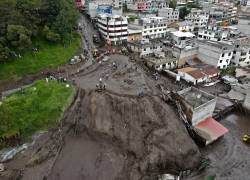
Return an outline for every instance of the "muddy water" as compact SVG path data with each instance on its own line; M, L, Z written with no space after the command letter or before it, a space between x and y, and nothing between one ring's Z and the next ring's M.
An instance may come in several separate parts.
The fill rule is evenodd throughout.
M241 112L235 112L235 113L228 115L225 119L225 121L228 121L236 125L236 127L242 131L242 133L250 133L250 116L249 114L245 114Z

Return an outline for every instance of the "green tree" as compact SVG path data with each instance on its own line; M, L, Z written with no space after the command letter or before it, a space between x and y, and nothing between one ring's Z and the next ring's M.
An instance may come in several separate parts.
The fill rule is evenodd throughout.
M171 0L169 3L169 8L171 8L175 9L177 4L177 1L175 0Z
M19 25L8 25L7 30L7 38L9 41L11 46L20 50L24 49L30 46L32 42L31 41L31 33L28 29L23 26Z
M191 12L185 7L183 7L179 9L179 18L181 19L185 19L185 17Z
M73 1L69 0L61 0L60 8L61 8L59 13L56 19L56 21L53 28L54 28L55 31L64 36L65 35L70 34L74 29L77 25L77 20L79 15L75 9L74 6Z

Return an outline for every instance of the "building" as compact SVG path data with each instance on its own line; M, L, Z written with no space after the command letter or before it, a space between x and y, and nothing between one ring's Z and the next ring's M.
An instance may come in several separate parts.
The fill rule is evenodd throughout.
M230 43L212 41L208 40L204 40L202 41L198 41L199 47L198 53L198 57L204 61L206 63L214 66L219 68L220 69L225 69L230 65L233 54L234 49L233 45L229 44Z
M163 9L159 9L158 12L158 16L161 17L165 17L169 23L171 23L179 20L179 10L177 9L174 10L173 8L161 8Z
M132 51L136 53L141 57L151 56L158 52L162 52L163 50L163 43L160 41L156 39L155 40L143 39L140 41L128 42L128 48Z
M236 66L247 67L245 66L250 66L250 41L248 37L244 36L236 38L231 38L230 41L233 44L234 48L232 59L232 64Z
M196 37L195 36L194 34L190 32L174 31L172 32L170 32L171 39L172 43L176 46L182 47L186 46L188 41L194 41L192 40Z
M189 13L185 19L190 23L193 23L194 27L197 28L206 27L208 23L209 19L209 13L205 11L198 9L196 9L192 8L190 13Z
M227 40L229 36L229 32L228 30L218 26L206 26L208 27L200 28L198 32L198 36L197 39L200 40L205 40L220 41Z
M194 85L205 82L208 80L207 75L197 68L187 67L185 68L180 69L176 70L178 71L178 76L182 79L188 82L193 84Z
M182 107L191 126L193 126L197 134L198 135L204 139L204 143L207 145L213 142L224 135L224 134L228 132L228 129L227 129L222 125L212 118L213 113L216 105L216 101L217 101L216 97L212 95L193 87L190 87L178 92L179 98L182 105Z
M160 9L162 8L166 8L167 6L167 2L163 0L137 0L133 3L135 7L134 9L133 7L133 10L140 11L145 11L156 12ZM133 6L128 6L131 7Z
M114 45L122 44L127 42L128 38L128 23L127 18L117 15L101 14L100 16L99 14L97 21L98 29L103 38L105 39L107 43Z
M122 0L97 0L99 1L91 0L86 0L85 3L85 9L86 13L91 19L95 19L99 14L109 14L118 15L122 15Z
M152 39L162 38L166 36L167 26L167 22L166 18L162 17L150 17L146 18L140 18L138 22L130 23L129 25L129 29L134 29L143 31L142 32L142 36L143 38Z
M156 57L145 58L146 65L150 68L155 70L158 71L162 71L166 70L175 69L177 66L178 59L173 56L168 55L166 56L161 57L157 57L157 55L155 55Z
M128 29L128 42L139 41L143 40L142 39L142 31L140 30Z
M183 21L178 23L178 27L179 31L186 32L194 32L194 27L193 23L187 21Z

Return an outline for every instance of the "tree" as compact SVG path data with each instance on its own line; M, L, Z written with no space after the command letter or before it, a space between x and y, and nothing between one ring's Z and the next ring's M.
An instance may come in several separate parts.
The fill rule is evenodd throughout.
M8 25L7 30L7 38L10 42L10 45L20 50L24 49L30 46L32 42L31 41L31 33L28 29L23 26L19 25Z
M61 0L60 9L61 7L61 9L56 19L56 21L53 27L53 30L63 36L68 35L66 34L71 34L71 33L77 25L78 14L74 7L73 1L69 0Z
M179 9L179 18L181 19L185 19L185 17L191 12L185 7L183 7Z
M177 1L175 0L171 0L169 3L169 8L171 8L175 9L177 4Z
M0 62L4 62L5 61L10 57L11 51L8 47L6 47L1 44L0 45Z

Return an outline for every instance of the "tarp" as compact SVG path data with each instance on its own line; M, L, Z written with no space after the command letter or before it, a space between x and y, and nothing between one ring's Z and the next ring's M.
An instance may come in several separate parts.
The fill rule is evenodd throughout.
M195 130L196 129L198 134L205 139L206 139L206 144L208 144L214 141L228 132L228 129L226 128L214 119L211 117L208 118L202 121L195 126Z

